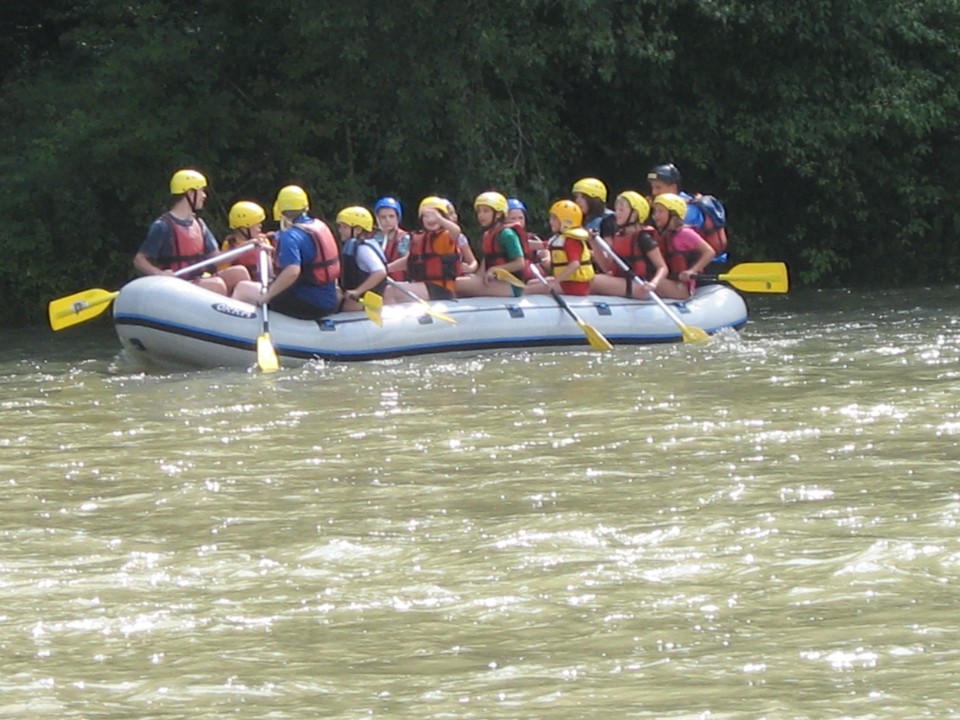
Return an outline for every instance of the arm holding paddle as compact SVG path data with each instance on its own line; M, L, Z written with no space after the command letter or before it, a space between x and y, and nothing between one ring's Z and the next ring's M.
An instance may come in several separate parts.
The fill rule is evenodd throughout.
M90 289L51 301L48 306L48 316L51 328L56 331L87 321L102 314L118 295L119 291L108 291L101 289ZM172 273L175 277L182 277L225 260L237 257L249 250L255 243L251 242L236 247L231 250L190 265Z

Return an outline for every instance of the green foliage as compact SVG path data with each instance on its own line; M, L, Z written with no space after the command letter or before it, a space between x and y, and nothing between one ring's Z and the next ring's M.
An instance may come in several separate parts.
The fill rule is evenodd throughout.
M426 193L456 198L468 225L471 198L491 186L524 197L540 225L547 206L583 174L604 178L612 192L629 188L646 191L645 171L653 164L672 160L683 170L688 188L715 193L727 202L735 260L784 259L792 265L796 279L810 284L955 282L960 265L960 211L953 199L958 173L960 6L955 0L800 0L687 0L677 3L607 0L411 0L405 3L236 0L232 2L49 0L43 4L12 2L0 9L4 151L0 155L0 208L7 222L0 234L0 286L10 300L0 323L37 321L51 298L93 286L116 287L132 274L129 263L151 219L165 209L168 176L178 167L195 166L209 175L213 191L206 218L222 234L229 204L244 197L269 205L278 187L296 181L311 191L314 209L329 217L345 204L370 203L381 193L398 194L410 208Z

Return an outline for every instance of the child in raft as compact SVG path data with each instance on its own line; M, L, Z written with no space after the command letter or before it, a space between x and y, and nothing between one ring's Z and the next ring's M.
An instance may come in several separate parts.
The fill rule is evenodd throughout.
M540 294L555 291L570 295L589 295L591 281L595 273L591 259L589 240L589 233L582 227L583 213L576 203L567 199L558 201L551 206L549 213L550 230L554 233L547 244L547 249L541 252L541 263L547 266L550 274L545 285L538 277L529 281L525 292L529 294Z
M449 218L450 204L445 199L435 196L429 196L420 201L418 212L423 229L412 233L409 254L391 263L390 272L404 270L409 281L386 287L383 300L388 303L404 303L413 301L408 292L424 300L445 300L456 298L456 279L462 272L463 260L457 238L461 235L460 226Z
M646 198L636 191L626 190L617 195L614 205L617 229L609 245L613 253L625 262L628 266L644 283L637 283L595 239L595 235L591 233L591 246L594 251L594 258L603 272L596 275L591 282L591 293L631 298L648 299L650 290L656 292L660 284L667 277L668 269L660 248L659 234L655 228L646 224L650 214L650 206Z
M520 225L507 222L508 199L499 192L489 191L477 196L474 202L477 219L484 232L482 240L482 255L477 273L457 279L457 296L488 296L517 297L523 293L523 288L515 287L497 278L493 268L499 267L511 273L521 281L526 275L526 268L529 257L529 250L526 243L526 232Z
M341 303L341 311L353 311L362 309L359 299L368 291L382 295L386 286L387 268L386 257L379 245L373 237L374 219L370 211L361 206L352 206L341 209L336 217L337 230L342 244L341 255L341 273L340 282L343 293Z
M657 195L653 200L653 224L661 235L664 259L668 269L667 278L659 283L658 294L663 297L678 299L689 299L695 287L695 279L714 258L716 254L712 247L691 227L684 224L687 207L686 201L678 195L671 193Z

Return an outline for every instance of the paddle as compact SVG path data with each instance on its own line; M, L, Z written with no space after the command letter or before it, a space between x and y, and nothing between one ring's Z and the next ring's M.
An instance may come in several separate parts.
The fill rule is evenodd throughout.
M119 295L119 291L108 291L101 289L90 289L51 301L48 306L48 317L51 328L56 331L87 321L102 314L113 300ZM248 242L227 251L182 268L173 274L178 277L192 273L205 267L240 255L248 251L253 243Z
M261 307L263 321L261 334L257 339L257 363L261 371L265 373L276 372L280 368L278 356L270 338L269 327L268 306L265 302ZM268 250L261 248L259 255L259 272L262 291L266 291L269 279L269 265Z
M426 314L452 324L457 324L457 321L451 316L445 313L433 309L425 300L406 288L403 284L387 276L387 281L390 285L417 302L424 306Z
M586 323L580 316L576 314L561 295L555 290L551 288L550 293L561 309L562 309L573 319L585 334L591 347L598 351L608 351L614 348L609 341L601 332L594 327ZM536 264L531 264L531 269L542 284L549 286L548 282Z
M526 288L526 284L522 280L502 266L494 266L493 272L498 280L505 282L515 287L522 288Z
M685 324L675 311L662 300L652 289L649 293L649 297L654 300L663 311L680 329L684 342L692 342L703 343L709 341L709 335L701 328ZM598 234L593 238L619 266L623 270L636 282L642 285L647 285L646 281L638 277L622 258L615 254L603 238Z
M362 306L368 318L378 326L383 327L382 309L383 305L383 300L382 296L372 291L366 291L361 297L357 298L357 302Z
M724 282L739 290L746 292L773 293L786 293L789 289L789 280L786 265L781 262L759 262L757 263L742 263L732 268L728 273L713 275L703 274L696 277L703 279Z

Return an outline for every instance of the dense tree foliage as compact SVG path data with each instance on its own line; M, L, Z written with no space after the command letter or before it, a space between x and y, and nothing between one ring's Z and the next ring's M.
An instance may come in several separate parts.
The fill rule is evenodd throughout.
M215 192L205 217L222 233L229 203L243 197L269 204L280 185L303 183L322 214L390 192L413 206L424 193L442 193L463 203L490 186L523 196L542 220L546 206L582 174L601 176L612 189L646 189L645 172L654 163L670 160L681 166L689 189L714 192L728 204L735 260L784 259L807 284L954 282L960 272L960 211L952 196L960 175L958 132L960 20L959 0L686 0L672 4L651 0L433 0L332 2L320 0L9 0L0 7L0 125L5 143L0 157L1 287L7 299L3 323L38 319L50 298L92 286L116 287L131 275L129 262L150 220L165 208L167 179L179 167L194 166L209 174Z

